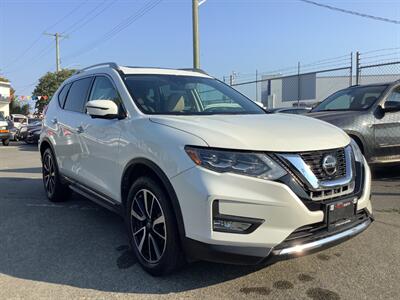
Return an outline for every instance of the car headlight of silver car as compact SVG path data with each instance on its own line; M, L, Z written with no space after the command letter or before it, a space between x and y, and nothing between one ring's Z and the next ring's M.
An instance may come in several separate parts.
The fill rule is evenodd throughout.
M356 143L354 139L351 139L351 141L350 145L353 151L355 159L355 161L363 163L364 161L364 157L360 148L357 143Z
M262 179L275 180L287 174L286 172L282 167L266 154L258 153L236 151L224 150L219 150L207 148L186 146L185 151L195 164L220 173L232 173L260 178Z

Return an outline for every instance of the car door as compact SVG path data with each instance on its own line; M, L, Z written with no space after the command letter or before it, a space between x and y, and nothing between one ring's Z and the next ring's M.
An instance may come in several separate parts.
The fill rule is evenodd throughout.
M81 139L80 134L82 130L81 126L88 117L85 113L84 108L92 81L93 81L93 77L86 77L72 82L65 96L64 88L60 93L59 101L60 107L59 112L50 122L56 126L55 146L58 165L62 174L76 180L80 180L81 166L81 160L83 153L87 152L86 146Z
M119 199L120 183L120 176L118 176L120 169L118 158L121 130L121 119L111 119L93 118L86 114L85 121L81 124L82 128L80 138L85 146L85 151L82 152L81 167L79 173L81 179L81 183L113 199ZM113 83L112 79L104 75L95 77L88 100L112 100L118 105L120 109L123 109L121 99Z
M385 112L383 117L375 119L374 131L375 137L375 141L378 157L379 155L380 160L389 160L396 159L400 158L400 111L395 111L391 112ZM386 103L390 101L395 102L400 102L400 86L395 86L389 93L384 102L385 103L381 104L384 108Z

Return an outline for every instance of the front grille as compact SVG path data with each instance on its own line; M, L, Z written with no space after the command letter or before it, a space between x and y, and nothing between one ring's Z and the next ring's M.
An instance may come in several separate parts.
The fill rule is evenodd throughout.
M332 180L340 178L346 176L346 162L344 148L329 150L306 152L300 153L301 157L304 161L311 169L313 173L314 173L318 180L323 181ZM322 162L324 157L329 154L335 157L337 161L337 169L336 173L330 176L324 170L322 166Z
M319 201L323 200L332 199L345 196L346 195L353 193L355 186L355 182L353 181L346 185L341 186L336 188L316 191L307 191L308 194L311 200L315 201Z

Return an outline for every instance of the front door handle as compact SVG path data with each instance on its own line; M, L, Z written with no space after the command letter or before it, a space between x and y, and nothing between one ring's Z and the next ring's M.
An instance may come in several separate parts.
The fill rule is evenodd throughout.
M58 123L58 122L57 118L53 118L51 121L54 125Z
M84 132L84 128L82 126L78 126L77 129L77 133L80 134Z

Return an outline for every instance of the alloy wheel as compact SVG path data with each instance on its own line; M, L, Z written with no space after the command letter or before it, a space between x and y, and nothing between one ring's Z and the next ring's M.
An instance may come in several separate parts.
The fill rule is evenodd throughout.
M134 241L136 247L143 259L149 263L157 263L162 257L165 251L167 238L167 233L166 229L165 216L159 201L153 193L147 189L140 189L135 195L131 207L131 223Z
M46 153L43 159L43 178L46 190L49 195L51 195L54 193L56 180L55 175L55 168L52 156L50 154Z

